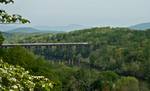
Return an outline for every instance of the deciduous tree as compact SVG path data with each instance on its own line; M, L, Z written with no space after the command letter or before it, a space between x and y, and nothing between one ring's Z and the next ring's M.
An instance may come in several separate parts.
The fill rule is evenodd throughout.
M21 23L25 24L26 23L30 23L30 21L24 18L20 15L16 14L9 14L4 10L0 9L0 24L6 24L17 23ZM14 1L12 0L0 0L0 4L5 4L14 3Z

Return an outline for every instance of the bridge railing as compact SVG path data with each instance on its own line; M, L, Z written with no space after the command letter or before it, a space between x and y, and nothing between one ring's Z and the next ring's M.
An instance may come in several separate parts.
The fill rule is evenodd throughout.
M4 48L10 47L21 46L25 47L29 46L27 47L34 46L70 46L83 45L89 45L89 43L87 42L79 42L75 43L71 42L73 43L25 43L11 44L4 44L0 45L1 48L5 47Z

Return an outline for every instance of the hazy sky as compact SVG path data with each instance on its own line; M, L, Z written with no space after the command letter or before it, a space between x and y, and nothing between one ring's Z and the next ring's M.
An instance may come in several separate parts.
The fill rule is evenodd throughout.
M132 25L134 24L146 22L150 22L150 0L15 0L15 4L4 5L0 5L0 9L5 9L11 13L17 13L31 20L31 24L36 25L44 25L55 26L73 24L90 25L95 26L102 25L106 25L125 26Z

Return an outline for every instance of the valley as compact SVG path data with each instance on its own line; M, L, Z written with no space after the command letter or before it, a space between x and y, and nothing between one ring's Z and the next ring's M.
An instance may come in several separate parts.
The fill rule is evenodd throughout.
M149 51L150 45L150 31L148 30L141 31L124 28L120 28L103 27L99 28L94 28L74 31L63 33L59 33L53 34L51 33L47 34L45 33L41 34L31 33L26 36L17 36L14 42L12 38L13 43L54 43L87 42L91 45L87 47L51 47L48 49L43 48L37 49L32 48L32 50L28 50L20 47L11 48L6 51L4 51L3 55L3 59L10 64L15 64L19 65L23 67L27 70L31 70L31 74L38 75L38 74L43 75L48 78L57 83L57 86L53 89L56 91L62 91L60 90L67 91L94 91L98 90L103 91L125 91L122 89L126 88L133 91L149 91L149 73L150 49ZM67 60L71 60L75 63L78 63L80 59L80 65L76 64L72 65L73 64L64 64ZM6 40L4 41L8 41L7 39L9 35L5 36ZM116 87L110 87L116 84ZM61 63L58 61L65 62L60 64ZM10 43L12 42L7 42Z
M150 0L0 0L0 71L0 91L150 91L150 20L150 11L149 13L150 5L149 6Z

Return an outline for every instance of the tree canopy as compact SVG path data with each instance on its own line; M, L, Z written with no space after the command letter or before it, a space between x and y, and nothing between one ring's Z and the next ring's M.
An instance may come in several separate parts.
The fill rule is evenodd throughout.
M0 34L0 45L3 43L4 39L1 33Z
M38 90L42 91L40 90L44 91L42 90L50 91L51 88L52 90L54 83L47 78L46 78L43 76L34 76L30 75L28 71L25 71L25 69L19 66L14 66L6 63L1 60L0 61L0 91L20 91L18 90L23 91L38 91L36 90L40 91Z

